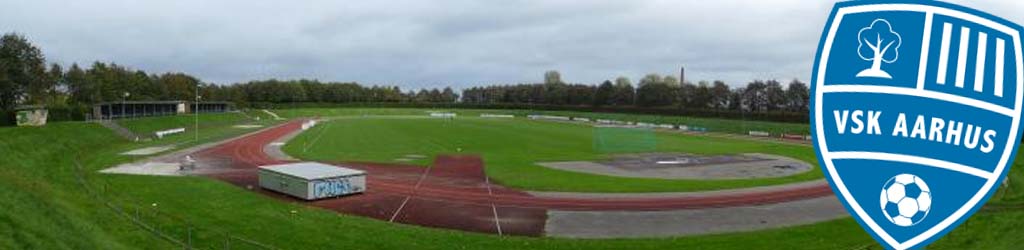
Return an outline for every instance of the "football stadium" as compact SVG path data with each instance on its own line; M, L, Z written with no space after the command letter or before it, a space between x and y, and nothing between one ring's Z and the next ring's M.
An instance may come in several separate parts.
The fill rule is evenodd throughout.
M100 61L60 61L56 53L70 53L66 47L30 30L15 30L0 38L0 211L0 249L830 249L851 250L884 249L851 216L837 198L819 166L808 117L809 87L799 80L706 81L686 76L716 77L671 64L630 79L613 70L603 73L609 80L571 82L555 69L529 73L529 78L463 86L382 84L326 81L244 71L246 80L208 80L176 70L150 66L146 60L127 60L130 66ZM1006 179L974 216L926 249L1020 249L1024 239L1024 166L1016 159ZM931 200L942 197L918 177L908 174L894 177L882 187L882 210L893 224L910 225L928 215ZM986 138L967 127L963 140ZM903 131L915 129L913 117L905 117ZM299 64L302 59L282 57L274 60ZM870 119L866 112L850 118ZM881 124L887 137L891 124Z

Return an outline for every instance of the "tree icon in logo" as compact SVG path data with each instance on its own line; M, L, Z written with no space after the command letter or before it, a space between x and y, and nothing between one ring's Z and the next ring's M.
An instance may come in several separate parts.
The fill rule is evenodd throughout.
M891 75L881 69L882 62L890 64L896 62L899 56L898 50L902 42L901 36L892 30L891 24L886 19L876 19L871 25L860 30L858 34L859 44L858 49L858 53L861 58L866 61L872 61L872 66L858 73L856 77L870 77L892 79Z

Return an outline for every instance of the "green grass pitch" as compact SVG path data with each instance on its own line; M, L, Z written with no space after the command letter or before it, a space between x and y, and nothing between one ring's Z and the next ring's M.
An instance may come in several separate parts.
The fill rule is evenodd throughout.
M408 155L424 155L429 157L412 162L423 165L429 164L436 154L475 154L483 157L488 175L503 185L528 190L594 192L659 192L711 190L771 185L813 180L822 178L821 172L816 168L809 172L787 177L749 180L674 180L627 178L586 174L552 169L536 165L537 162L592 160L604 159L615 153L648 152L678 152L700 154L768 153L790 157L814 164L816 160L812 148L808 146L682 134L669 132L621 128L597 128L586 125L516 119L498 119L462 117L453 120L414 118L404 119L364 117L346 117L326 122L302 134L285 146L285 152L303 159L323 161L365 161L394 163Z

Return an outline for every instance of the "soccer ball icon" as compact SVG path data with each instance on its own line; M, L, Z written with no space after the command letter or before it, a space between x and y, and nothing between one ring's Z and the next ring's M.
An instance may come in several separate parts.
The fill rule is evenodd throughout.
M932 196L926 183L919 177L909 174L900 174L888 180L883 187L881 194L881 208L883 213L890 222L901 227L907 227L915 225L923 220L930 211L932 202Z

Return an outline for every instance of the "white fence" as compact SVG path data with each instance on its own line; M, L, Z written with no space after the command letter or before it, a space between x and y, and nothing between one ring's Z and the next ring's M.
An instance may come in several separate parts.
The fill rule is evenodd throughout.
M185 132L185 128L177 128L173 129L165 130L155 132L155 136L162 139L165 136L173 134L183 133Z
M624 125L631 124L628 122L615 120L603 119L599 119L595 121L600 124L609 124L620 125Z
M441 118L454 118L458 115L454 113L430 113L431 118L432 117Z
M703 133L708 131L708 129L704 127L700 127L684 125L680 125L679 128L679 130L691 132Z
M811 135L791 134L782 134L781 137L782 139L795 140L803 140L810 141L812 140L812 136Z
M528 118L534 120L550 120L567 121L571 121L571 117L559 116L539 115L529 115Z
M481 114L480 117L485 118L512 118L516 117L514 115L502 114Z
M660 128L662 127L658 124L649 123L643 122L638 122L635 124L637 127L648 128Z
M301 125L301 129L303 130L307 130L317 125L317 121L315 120L308 120Z
M552 115L528 115L528 119L538 120L572 121L594 123L598 127L612 127L635 128L658 129L675 130L696 133L705 133L709 132L709 128L682 124L654 123L644 122L626 121L607 119L594 119L582 117L550 116ZM765 131L748 131L747 135L753 137L771 137L790 140L799 140L810 141L814 138L810 135L796 134L775 134ZM488 114L484 114L480 117L487 117Z
M747 133L751 136L758 137L769 137L771 136L769 132L761 131L750 131Z

